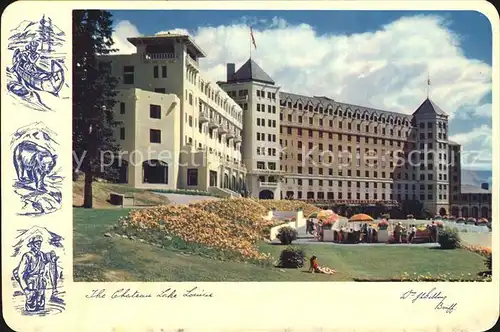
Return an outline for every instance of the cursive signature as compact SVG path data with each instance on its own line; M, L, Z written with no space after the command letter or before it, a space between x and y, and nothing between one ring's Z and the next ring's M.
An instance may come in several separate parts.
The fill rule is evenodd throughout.
M403 300L411 300L412 303L422 300L439 301L434 308L436 310L442 310L449 314L450 314L456 310L457 304L456 302L452 303L446 302L447 296L442 293L435 288L430 289L432 290L426 291L416 291L411 289L401 294L400 299Z
M151 298L155 297L157 298L174 299L178 298L178 294L176 289L171 288L163 289L154 295L150 293L145 293L138 290L127 288L122 288L110 292L106 289L93 289L89 294L85 295L86 298L93 299L128 299ZM181 292L183 298L195 298L193 297L201 298L212 298L214 297L213 293L204 290L197 287L192 287Z

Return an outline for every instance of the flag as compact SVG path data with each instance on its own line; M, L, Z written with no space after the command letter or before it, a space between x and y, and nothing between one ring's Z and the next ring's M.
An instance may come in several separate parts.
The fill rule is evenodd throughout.
M256 50L256 46L255 39L253 33L252 27L250 27L250 32L252 44L253 44L255 48Z
M428 78L427 83L429 86L431 85L430 78Z

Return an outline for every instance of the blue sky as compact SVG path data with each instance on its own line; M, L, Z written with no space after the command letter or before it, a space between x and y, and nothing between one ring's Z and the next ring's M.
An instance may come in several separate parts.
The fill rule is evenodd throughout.
M125 37L171 31L189 33L208 55L201 62L202 66L213 79L224 79L225 62L235 62L239 67L248 57L249 38L248 25L253 25L257 46L251 56L285 91L309 95L326 95L341 101L407 113L411 113L425 98L427 70L431 77L431 98L450 115L450 135L469 153L464 168L491 170L491 92L492 38L491 23L482 13L471 11L239 11L202 11L198 10L156 11L112 11L116 29L114 38L122 53L133 52Z
M319 34L328 33L350 34L376 30L389 23L405 16L418 15L438 15L444 17L448 22L450 28L461 37L462 47L467 57L478 59L491 65L492 57L491 37L492 37L491 25L487 17L478 12L470 11L376 11L237 11L233 10L221 11L186 10L168 11L147 10L141 11L126 11L120 10L111 12L115 21L127 20L139 28L144 35L153 34L159 31L174 29L181 27L189 31L205 26L218 26L241 22L243 17L252 17L271 20L275 17L283 18L291 25L305 23L313 25Z

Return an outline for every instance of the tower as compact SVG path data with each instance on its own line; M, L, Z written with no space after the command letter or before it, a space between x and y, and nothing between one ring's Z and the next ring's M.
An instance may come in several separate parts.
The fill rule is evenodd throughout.
M234 63L227 64L227 73L226 82L219 82L219 85L243 108L243 141L241 149L243 161L247 169L247 176L246 187L252 197L267 199L280 199L281 188L280 181L281 174L280 169L280 146L279 142L280 130L280 115L279 88L272 79L253 59L248 59L236 72Z
M420 152L419 165L416 165L417 180L419 185L419 196L424 208L432 213L444 215L449 213L449 168L448 127L448 115L438 106L428 98L413 112L413 119L417 134L416 140L417 144L417 148Z

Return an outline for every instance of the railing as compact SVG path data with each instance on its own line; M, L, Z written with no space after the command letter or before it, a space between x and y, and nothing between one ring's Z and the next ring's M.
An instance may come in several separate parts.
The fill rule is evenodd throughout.
M220 134L224 134L228 133L228 129L226 124L222 123L219 123L219 126L218 131Z
M248 95L243 95L245 96L233 96L232 99L237 102L240 101L248 101Z
M144 53L143 55L143 59L146 60L158 60L175 59L176 57L174 53Z
M214 128L218 128L219 126L219 124L212 118L211 120L210 118L209 124L209 128L213 129Z
M278 187L279 182L259 182L259 186L262 187L270 187L274 188Z
M238 170L247 172L246 171L246 167L244 163L241 163L232 161L228 161L222 158L221 161L221 163L225 166L237 169Z
M199 119L199 120L201 123L205 123L209 121L210 121L209 115L205 112L200 112Z
M189 56L187 54L186 59L186 63L192 66L197 69L199 68L199 67L198 63Z

